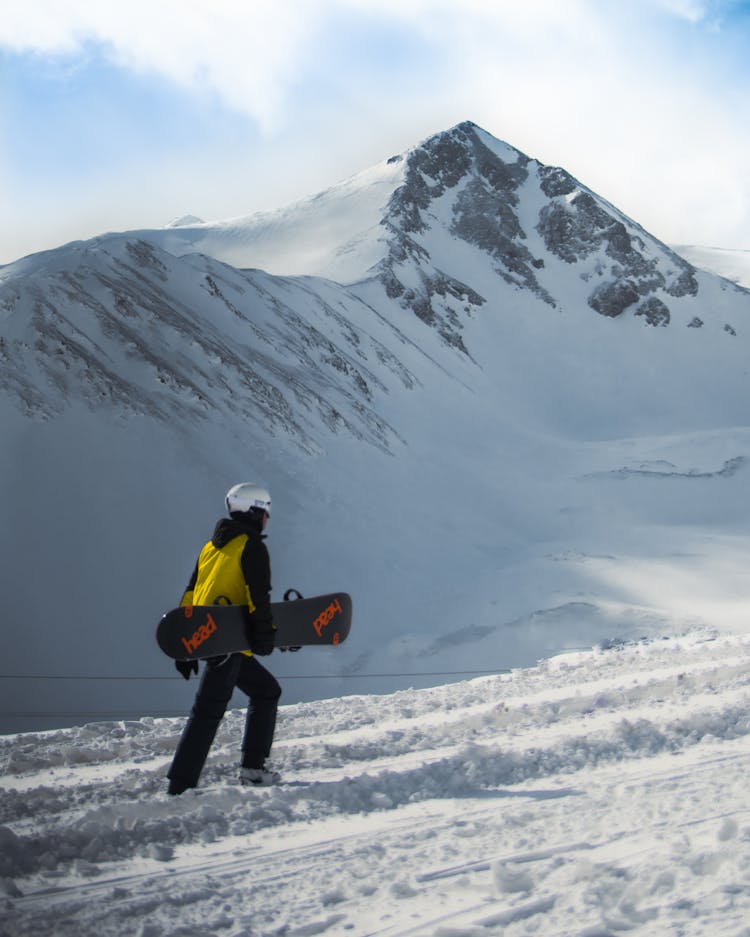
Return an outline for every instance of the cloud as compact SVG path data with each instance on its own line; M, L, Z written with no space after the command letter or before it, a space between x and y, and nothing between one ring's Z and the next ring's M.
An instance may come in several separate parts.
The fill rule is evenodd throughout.
M708 30L712 32L720 32L728 25L732 24L736 14L743 14L743 7L747 7L746 0L649 0L667 13L684 20L693 25L701 24Z
M226 105L257 118L264 125L273 124L287 86L294 78L298 64L305 56L305 45L314 35L322 4L311 0L288 0L284 3L246 3L239 0L213 0L207 2L132 0L125 4L93 3L88 0L68 0L64 4L43 0L31 4L17 0L6 0L0 20L0 44L14 51L68 56L82 53L88 45L97 46L102 54L121 66L142 73L152 73L200 93L218 95Z
M132 0L118 4L85 0L5 0L0 21L0 45L16 51L75 57L91 46L119 66L136 72L157 75L198 94L215 96L226 106L255 119L268 129L281 120L293 89L326 69L325 55L346 43L346 31L356 19L381 24L380 39L387 53L387 26L410 28L415 43L427 44L434 52L455 49L459 41L466 42L465 52L469 64L475 48L494 51L495 56L513 53L513 43L520 42L529 65L543 65L545 58L574 67L581 64L566 59L566 45L588 56L618 44L617 24L623 24L622 6L630 11L630 29L636 19L662 12L694 24L733 6L726 0L632 0L627 6L613 0L464 0L258 0ZM339 82L346 83L348 75L338 75Z
M659 0L659 5L663 7L666 11L694 23L701 21L706 16L707 10L707 4L696 0Z
M416 42L431 44L434 49L455 46L458 36L471 43L504 49L514 37L529 49L551 37L594 43L601 39L601 23L618 5L608 0L523 0L349 0L253 0L132 0L118 4L85 0L34 0L5 0L0 21L0 44L15 51L64 56L80 55L89 45L123 68L154 74L200 94L216 95L222 103L270 128L280 119L292 89L308 75L325 69L320 52L346 43L346 29L357 19L398 27L408 24ZM636 0L635 6L664 8L686 18L701 18L706 4L693 0ZM384 43L388 28L380 31ZM345 82L348 76L338 75L338 81Z

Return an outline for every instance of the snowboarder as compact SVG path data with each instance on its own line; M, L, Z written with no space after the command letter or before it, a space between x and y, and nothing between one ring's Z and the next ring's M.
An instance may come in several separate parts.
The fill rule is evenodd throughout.
M235 687L239 687L249 698L243 742L240 781L245 784L263 785L279 781L279 775L266 766L273 740L281 688L276 679L256 658L271 653L274 647L274 627L270 606L270 562L263 532L270 518L271 499L267 490L253 483L242 483L231 488L225 497L229 517L219 520L210 541L203 547L181 602L181 606L222 604L247 605L248 639L251 651L210 659L203 672L192 709L169 770L168 794L177 795L196 786L213 740ZM198 661L177 660L174 665L185 679L198 672Z

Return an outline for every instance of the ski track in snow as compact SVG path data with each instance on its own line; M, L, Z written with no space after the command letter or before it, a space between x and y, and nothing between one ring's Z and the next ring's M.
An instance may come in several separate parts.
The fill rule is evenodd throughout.
M243 711L232 711L224 720L198 790L168 799L164 777L183 720L147 719L0 738L0 933L5 937L44 934L206 937L210 935L371 935L381 937L473 937L490 934L601 937L619 934L750 935L750 798L746 779L750 740L750 636L721 637L703 630L683 637L564 655L512 673L431 689L284 706L274 755L286 782L277 788L245 790L235 782L236 747L241 737Z

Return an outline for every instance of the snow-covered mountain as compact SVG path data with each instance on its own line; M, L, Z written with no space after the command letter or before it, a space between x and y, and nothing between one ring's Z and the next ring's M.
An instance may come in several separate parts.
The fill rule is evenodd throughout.
M0 268L2 551L10 642L0 689L5 728L54 723L48 712L64 723L111 713L184 710L192 690L172 675L152 640L155 621L176 599L232 483L245 479L268 483L275 498L270 547L277 594L291 584L306 593L345 587L355 598L355 627L348 643L335 651L271 658L289 700L439 682L463 671L504 669L574 645L699 625L740 626L744 621L744 568L748 552L748 357L750 292L692 265L561 169L545 167L466 122L321 194L281 210L219 224L183 223L78 242Z

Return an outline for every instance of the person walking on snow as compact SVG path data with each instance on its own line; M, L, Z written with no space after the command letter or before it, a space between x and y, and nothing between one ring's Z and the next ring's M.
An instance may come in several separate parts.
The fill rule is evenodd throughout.
M273 742L281 688L277 680L256 658L270 654L274 647L274 626L270 604L271 579L270 560L263 533L270 517L271 499L268 490L251 483L242 483L231 488L225 498L229 517L218 521L211 539L201 551L191 578L181 601L182 606L224 604L247 606L247 636L251 650L207 660L189 718L181 736L168 774L170 795L177 795L196 787L211 746L235 687L239 687L249 698L242 748L240 781L245 784L263 785L279 781L279 776L265 765ZM174 665L186 680L198 672L198 661L177 660Z

